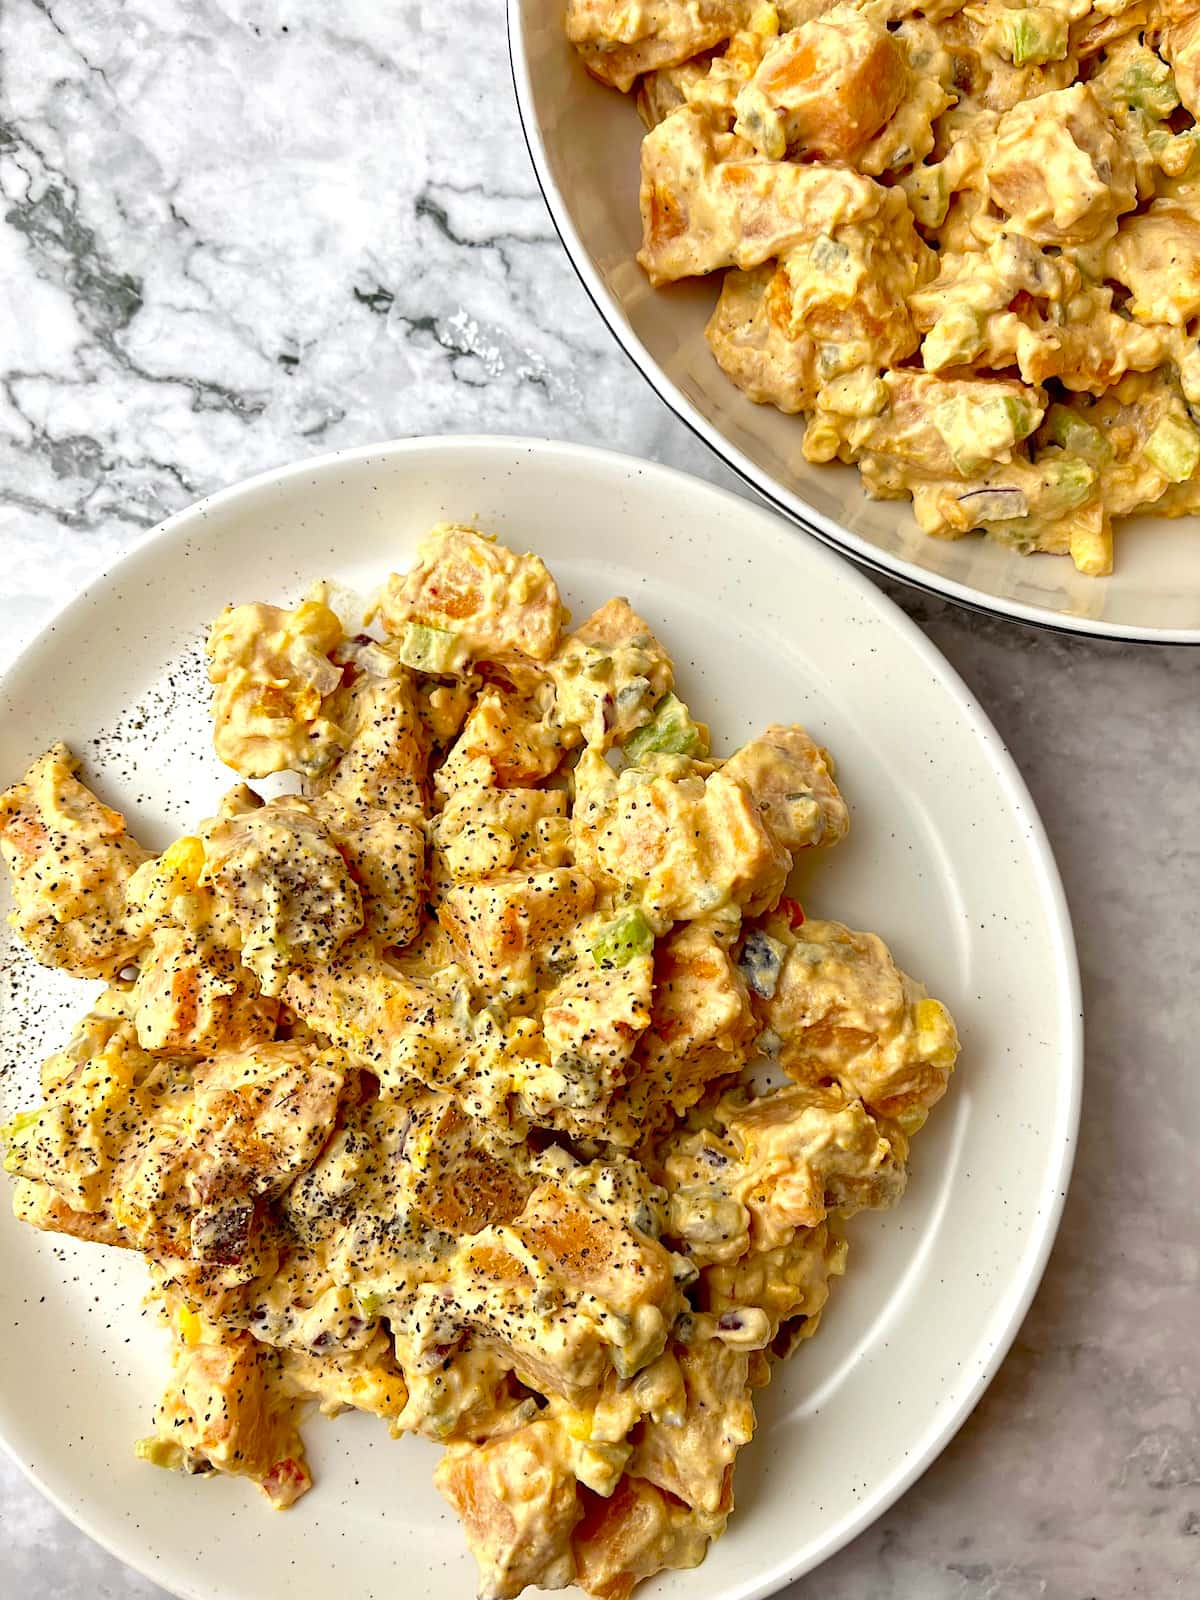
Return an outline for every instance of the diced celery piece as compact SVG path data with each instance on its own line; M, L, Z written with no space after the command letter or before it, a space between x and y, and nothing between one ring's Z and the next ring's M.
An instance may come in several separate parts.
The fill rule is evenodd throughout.
M708 745L706 730L692 719L686 706L672 693L668 692L658 703L650 721L632 733L624 745L625 756L634 763L649 753L675 754L689 756L707 753Z
M1112 445L1102 432L1082 418L1067 405L1055 404L1050 407L1045 420L1045 436L1049 441L1062 447L1064 451L1100 467L1113 461L1114 453Z
M1171 165L1165 168L1169 176L1187 180L1195 179L1200 173L1200 130L1193 127L1177 133L1173 141L1173 153L1174 159Z
M1177 416L1169 414L1160 419L1146 442L1145 455L1171 482L1180 483L1192 478L1200 462L1200 432Z
M1121 81L1121 92L1128 104L1142 110L1155 119L1164 120L1179 106L1180 100L1170 68L1149 50L1142 50Z
M985 340L985 319L973 308L965 306L952 306L940 315L926 336L922 346L922 354L927 370L938 370L971 362L979 355Z
M34 1108L16 1114L8 1123L0 1127L0 1141L11 1143L28 1128L34 1125L42 1114L42 1108Z
M625 912L605 928L590 949L597 966L604 969L623 967L636 957L649 954L654 947L654 934L641 910L634 908Z
M1095 466L1079 457L1064 456L1058 459L1044 459L1036 463L1043 476L1043 490L1037 501L1037 509L1041 514L1056 518L1080 505L1091 497L1098 475Z
M10 1174L20 1172L21 1158L14 1146L16 1142L26 1131L34 1126L42 1115L42 1110L38 1108L17 1113L8 1123L0 1127L0 1143L9 1147L3 1161L3 1169Z
M452 673L461 660L460 637L449 631L409 621L406 627L397 652L400 661L414 670L433 674Z
M933 423L945 442L956 470L965 477L973 476L988 462L1000 460L1022 439L1031 432L1038 418L1034 406L1023 397L1012 395L991 395L979 398L966 394L958 394L941 403L934 410Z
M1035 424L1034 407L1022 397L1006 396L1000 398L999 405L1004 418L1011 426L1014 443L1025 437L1032 431Z
M1064 59L1068 49L1067 18L1049 9L1040 6L1006 12L1001 21L1001 36L1002 48L1016 66Z
M844 272L847 268L850 255L849 247L825 234L820 234L814 239L810 249L810 259L813 266L823 272L832 273Z
M166 1470L178 1471L182 1468L185 1458L185 1452L182 1447L172 1440L150 1437L135 1442L135 1455L139 1459Z

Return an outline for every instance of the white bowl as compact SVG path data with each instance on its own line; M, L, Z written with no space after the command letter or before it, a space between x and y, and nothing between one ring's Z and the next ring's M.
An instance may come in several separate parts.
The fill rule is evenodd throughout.
M683 694L728 749L770 720L801 719L835 751L854 822L848 841L806 865L800 891L811 911L875 929L957 1014L964 1050L951 1090L915 1143L911 1186L896 1212L853 1219L849 1275L835 1286L825 1324L760 1397L760 1433L739 1461L736 1516L700 1570L661 1579L654 1592L694 1600L752 1600L816 1564L876 1517L932 1461L978 1399L1017 1330L1045 1265L1066 1190L1079 1105L1081 1049L1078 972L1061 886L1036 810L998 737L961 681L914 625L857 570L747 501L655 465L567 445L510 439L417 440L326 457L257 478L185 510L67 607L0 680L0 781L9 782L55 737L69 740L105 799L128 809L133 831L156 849L213 809L232 776L212 754L202 647L208 622L229 600L295 598L320 574L364 592L410 560L417 537L436 519L470 519L548 560L578 617L613 592L629 594L674 654ZM436 1447L418 1438L393 1443L375 1420L356 1414L306 1427L317 1486L292 1512L274 1514L245 1483L186 1479L136 1462L131 1442L146 1432L165 1367L164 1337L138 1304L147 1284L140 1259L19 1227L3 1196L0 1212L0 1434L16 1459L79 1525L128 1562L187 1600L306 1600L400 1594L407 1600L469 1600L476 1580L458 1525L431 1486ZM36 965L0 937L0 1120L36 1099L37 1061L63 1041L86 987Z
M1200 519L1136 519L1117 528L1115 574L1098 580L1076 573L1068 557L1024 557L978 535L947 543L920 532L906 502L868 500L853 467L811 465L801 456L801 421L750 401L718 368L703 335L720 287L717 276L653 290L634 258L640 244L639 161L643 127L630 100L590 78L563 32L563 0L508 0L511 63L523 129L552 218L582 282L619 342L664 401L724 460L766 499L812 533L878 571L987 612L1064 631L1144 642L1200 644Z

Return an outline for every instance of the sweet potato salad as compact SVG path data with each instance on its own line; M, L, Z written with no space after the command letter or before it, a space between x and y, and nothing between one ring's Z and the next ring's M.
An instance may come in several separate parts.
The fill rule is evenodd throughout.
M1200 510L1200 11L1195 0L1044 0L864 0L566 0L566 30L595 78L633 95L647 128L641 162L642 265L654 286L720 273L720 295L706 333L715 361L752 400L803 416L802 453L812 463L855 463L870 496L909 500L924 532L951 540L977 529L1016 551L1067 553L1087 575L1112 571L1114 517L1188 515Z
M696 1565L733 1510L735 1457L755 1431L755 1397L779 1362L813 1333L846 1258L845 1219L902 1195L910 1140L946 1089L958 1049L953 1020L872 934L809 918L786 891L798 855L836 848L849 823L830 757L800 726L770 725L725 759L679 693L669 653L626 599L612 598L573 630L553 577L537 555L515 553L469 527L437 526L409 572L388 577L359 626L321 583L293 609L255 601L218 616L207 643L217 754L238 778L213 815L156 855L86 786L72 752L55 743L0 800L0 845L12 879L12 925L38 960L95 983L91 1010L42 1071L42 1101L2 1129L17 1215L35 1227L142 1253L173 1344L173 1374L138 1454L188 1474L238 1473L283 1508L311 1487L301 1428L308 1413L356 1408L441 1446L436 1484L460 1516L488 1597L571 1584L612 1600L658 1569Z

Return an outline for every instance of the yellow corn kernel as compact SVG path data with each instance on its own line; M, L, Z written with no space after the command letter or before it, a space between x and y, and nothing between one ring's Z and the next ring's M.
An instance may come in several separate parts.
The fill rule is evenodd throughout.
M896 1125L906 1141L914 1136L924 1125L928 1118L928 1108L919 1104L914 1104L900 1111L896 1119ZM894 1137L891 1141L895 1150L897 1141Z
M1072 528L1069 545L1070 554L1075 566L1081 573L1091 576L1103 576L1111 574L1113 567L1113 539L1111 527L1106 521L1098 527L1081 525Z
M534 570L528 568L519 572L514 580L512 591L513 599L518 603L524 604L536 598L542 586L539 574Z
M587 1441L591 1438L594 1416L593 1409L579 1409L573 1408L564 1408L559 1417L569 1437L579 1441Z
M300 688L295 697L293 705L293 719L300 723L314 721L320 712L321 704L321 695L316 689L310 686Z
M186 1308L180 1308L176 1314L176 1325L181 1339L189 1348L193 1348L201 1343L203 1334L203 1323L199 1314Z
M138 1459L167 1470L179 1470L184 1460L184 1451L179 1445L170 1440L151 1437L139 1440L135 1444L135 1454Z
M940 1031L948 1017L945 1008L936 999L926 998L917 1003L916 1018L918 1029L923 1032Z
M285 633L302 638L323 654L340 642L343 636L343 630L339 619L331 609L318 599L309 599L302 602L292 614L285 628Z
M958 1050L958 1041L956 1027L947 1009L938 1000L926 998L919 1001L915 1009L915 1017L920 1053L923 1059L940 1066L952 1066Z
M750 31L769 37L778 35L780 28L779 16L775 4L767 3L758 7L753 14L750 21Z
M848 1243L844 1237L837 1237L831 1241L831 1247L828 1254L828 1272L829 1276L845 1275L848 1251Z
M199 838L192 836L185 836L173 842L164 852L159 863L164 875L193 885L197 883L204 866L205 858L203 845Z
M807 426L802 443L802 450L805 458L810 462L821 463L832 461L837 455L841 442L838 428L827 418L817 415L813 416Z

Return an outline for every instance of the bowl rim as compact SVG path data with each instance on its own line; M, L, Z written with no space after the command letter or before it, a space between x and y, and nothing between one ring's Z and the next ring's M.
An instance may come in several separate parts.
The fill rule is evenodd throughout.
M997 777L1022 815L1028 847L1042 887L1049 934L1055 949L1055 979L1062 998L1058 1048L1063 1084L1053 1166L1045 1172L1042 1204L1032 1227L1026 1274L1004 1320L993 1327L974 1376L937 1431L925 1437L903 1467L852 1516L844 1520L827 1543L730 1590L724 1600L761 1600L831 1558L887 1511L938 1458L974 1410L1012 1346L1041 1283L1059 1229L1077 1149L1084 1073L1084 1024L1079 963L1068 901L1046 829L1031 793L1012 756L980 702L952 664L900 606L830 548L810 548L812 558L828 564L872 605L877 606L948 691L965 723L988 746ZM0 692L27 664L27 658L76 610L88 607L91 591L138 561L153 544L185 541L212 512L296 477L334 473L349 464L402 455L448 456L516 452L587 462L657 480L677 481L727 502L732 513L773 520L771 509L678 469L622 452L567 441L505 434L451 434L411 437L331 451L266 470L213 493L176 512L95 571L49 617L0 672ZM71 1504L44 1480L36 1465L21 1459L0 1431L0 1448L64 1516L112 1555L151 1581L163 1582L148 1555L128 1550L95 1523L86 1507ZM199 1588L179 1592L200 1600Z
M524 0L506 0L509 63L520 124L537 182L555 230L579 280L606 327L643 378L675 416L770 507L803 532L875 574L898 580L928 595L950 601L981 616L1017 623L1066 638L1087 638L1121 643L1200 646L1200 626L1156 628L1124 623L1102 623L1018 601L1003 602L955 579L938 577L912 561L883 552L871 542L819 512L800 496L752 461L695 407L645 348L620 311L594 265L550 169L546 144L535 111L524 20Z

